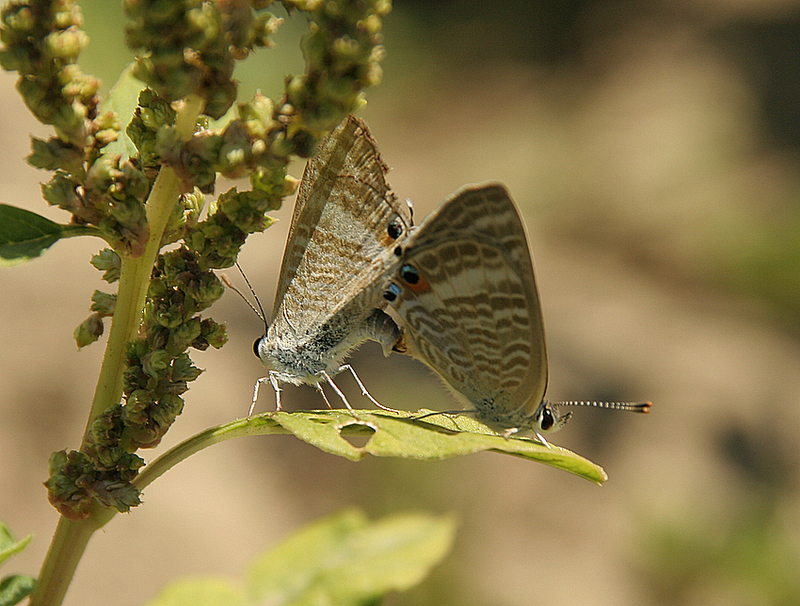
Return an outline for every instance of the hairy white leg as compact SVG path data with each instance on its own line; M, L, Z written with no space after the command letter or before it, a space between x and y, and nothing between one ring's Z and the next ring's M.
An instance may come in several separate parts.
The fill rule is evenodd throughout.
M325 371L320 371L317 375L323 377L341 399L347 409L351 412L355 413L352 407L344 394L339 388L333 381L331 376ZM322 391L321 386L318 384L317 386L321 393ZM332 408L329 403L328 404L329 407ZM326 397L326 403L328 402Z
M534 431L534 434L539 441L545 446L549 449L552 449L552 447L540 432Z
M268 376L270 382L275 392L276 398L276 412L282 410L281 401L281 390L280 383L281 379L280 374L273 371L269 371Z
M251 405L247 417L251 417L255 408L260 387L264 383L269 382L272 386L276 395L276 411L281 411L281 398L280 394L282 390L280 387L280 378L279 374L273 371L269 371L269 376L260 378L255 383Z
M271 377L262 377L255 382L252 401L247 416L249 419L252 415L255 408L258 396L260 386L267 381L271 381Z
M328 399L324 391L319 383L318 383L314 386L324 401L326 405L329 409L333 410L333 408Z
M350 364L345 364L338 369L335 374L347 370L349 371L360 388L362 395L366 396L376 407L391 412L398 413L402 412L383 405L374 398L368 391Z

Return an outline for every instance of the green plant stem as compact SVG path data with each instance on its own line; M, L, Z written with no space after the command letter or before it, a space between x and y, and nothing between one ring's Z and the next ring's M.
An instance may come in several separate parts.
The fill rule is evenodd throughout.
M74 573L93 533L112 519L118 512L113 509L104 508L95 503L95 508L87 520L73 521L61 517L58 524L29 606L54 606L62 603ZM267 417L239 420L206 430L188 439L169 450L146 467L133 483L141 490L176 465L198 451L225 440L248 435L281 434L290 433Z
M173 169L165 167L160 170L146 203L146 210L150 234L144 253L137 259L122 257L119 286L115 310L107 345L87 425L87 431L95 418L120 400L122 392L122 371L124 367L126 344L137 336L153 266L160 248L164 230L180 193L182 184ZM203 107L204 101L194 94L184 101L177 114L176 127L186 141L191 137L197 118Z
M62 229L61 236L63 238L86 236L94 236L102 239L108 242L101 231L97 227L90 225L61 225Z
M87 520L81 521L73 521L61 517L41 570L37 584L31 599L30 606L50 605L61 604L74 574L76 568L93 533L97 528Z
M87 425L88 431L96 417L120 400L122 393L122 376L125 366L125 344L137 336L153 266L160 248L163 232L183 186L173 169L164 166L157 177L146 203L146 209L150 234L144 253L137 259L123 258L116 306L108 341ZM58 606L62 603L77 566L93 533L111 519L118 512L101 507L97 503L87 520L71 521L62 517L57 526L29 606ZM204 106L204 100L194 95L184 100L178 110L176 126L185 140L191 137L198 117Z
M240 419L207 429L183 441L172 448L147 465L133 482L140 491L177 464L203 449L213 445L230 439L252 435L263 435L278 434L287 435L291 433L266 415L249 418Z

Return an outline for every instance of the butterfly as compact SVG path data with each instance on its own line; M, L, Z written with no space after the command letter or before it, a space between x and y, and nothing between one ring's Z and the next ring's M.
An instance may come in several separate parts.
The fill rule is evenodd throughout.
M270 372L255 384L251 413L261 384L270 381L280 410L280 383L313 384L330 407L320 384L328 383L347 407L353 409L331 377L349 369L363 393L378 407L387 409L370 396L351 366L342 362L350 351L368 339L379 342L386 356L392 351L407 353L430 366L453 390L473 405L475 417L506 434L532 431L546 445L542 433L562 428L572 413L561 414L558 405L580 405L648 412L650 403L602 402L548 402L544 397L548 380L548 365L542 314L524 223L507 190L500 184L469 185L452 195L417 227L413 227L410 205L398 201L385 182L386 167L364 122L350 116L321 144L319 154L308 163L301 183L283 259L273 313L264 335L254 343L254 351ZM384 309L392 307L400 325Z
M548 381L548 361L542 312L524 225L518 210L505 187L496 183L465 186L446 200L417 227L395 249L396 258L382 295L403 322L403 344L408 354L420 360L435 371L446 384L470 403L477 418L507 436L519 432L532 432L547 446L542 433L561 429L572 413L561 414L557 405L583 405L643 412L649 411L650 403L604 402L571 402L551 403L544 399Z
M385 355L402 347L401 330L393 319L385 313L381 279L396 262L395 249L407 237L412 225L411 207L397 200L385 181L387 167L380 158L375 142L363 122L350 115L320 145L318 154L308 162L299 189L282 263L273 312L263 336L254 342L254 352L269 370L268 376L257 380L250 415L255 405L260 385L268 380L276 391L277 410L281 408L280 383L307 384L315 387L330 407L321 385L327 382L349 409L351 405L331 377L349 369L364 394L376 405L383 408L367 391L350 365L342 363L349 352L366 340L374 340L381 344Z

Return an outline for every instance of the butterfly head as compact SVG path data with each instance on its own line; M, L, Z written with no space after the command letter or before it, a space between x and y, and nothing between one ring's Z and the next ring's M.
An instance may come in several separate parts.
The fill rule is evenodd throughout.
M506 430L502 433L507 437L515 434L520 435L524 435L532 433L545 447L552 448L543 435L545 433L551 433L557 431L562 428L571 417L571 412L562 415L557 406L552 404L546 400L542 399L532 416L522 419L518 426Z
M561 414L558 406L585 406L642 413L649 413L651 402L609 402L587 401L573 401L551 402L543 399L531 417L529 427L542 442L547 444L541 433L554 432L562 428L570 418L572 413Z
M551 433L560 430L567 422L571 417L572 413L570 411L563 415L556 405L551 403L546 400L542 400L531 419L531 428L536 433Z

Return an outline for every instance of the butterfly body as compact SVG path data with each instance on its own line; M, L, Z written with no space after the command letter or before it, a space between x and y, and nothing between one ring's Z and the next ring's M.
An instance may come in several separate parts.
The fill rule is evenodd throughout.
M387 355L401 338L401 331L391 318L380 310L375 309L368 315L349 316L344 312L312 331L295 332L276 323L270 326L266 336L256 341L256 354L267 368L278 375L281 381L296 384L315 384L326 379L323 373L336 374L351 351L367 340L379 341Z

